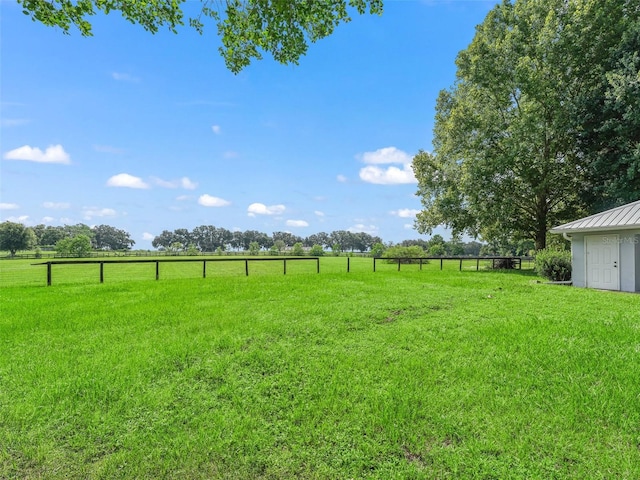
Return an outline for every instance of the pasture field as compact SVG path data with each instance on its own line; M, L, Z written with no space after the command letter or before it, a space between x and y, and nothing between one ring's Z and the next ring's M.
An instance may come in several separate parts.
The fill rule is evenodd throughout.
M229 274L216 277L79 283L71 279L49 288L32 285L7 285L0 289L0 478L43 479L81 478L276 479L294 478L323 479L371 478L380 479L636 479L640 472L640 296L543 284L531 271L457 271L457 264L445 269L389 265L374 274L367 268L348 273L336 263L336 269L299 265L289 274Z

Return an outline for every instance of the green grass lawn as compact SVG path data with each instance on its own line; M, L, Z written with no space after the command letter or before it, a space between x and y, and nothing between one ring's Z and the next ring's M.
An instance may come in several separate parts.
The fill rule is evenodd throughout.
M541 284L531 272L457 271L457 263L444 268L388 265L372 274L370 259L347 275L345 258L323 264L319 275L312 264L282 274L280 268L244 276L244 270L206 278L168 278L164 281L108 281L101 285L92 271L86 284L60 274L52 287L6 285L0 289L0 478L233 478L528 479L640 478L640 296ZM43 270L36 269L42 286Z

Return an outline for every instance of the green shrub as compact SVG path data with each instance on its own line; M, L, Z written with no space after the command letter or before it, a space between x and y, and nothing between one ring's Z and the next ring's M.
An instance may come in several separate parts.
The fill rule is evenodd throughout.
M316 244L311 247L311 248L309 252L309 255L314 256L324 256L324 250L322 246L317 244Z
M496 259L492 260L492 263L491 268L498 270L509 269L515 269L516 265L516 260L512 258L499 258L501 259Z
M383 243L379 242L376 243L372 245L370 253L372 257L379 258L383 256L386 248Z
M404 246L397 245L387 248L382 258L389 258L388 263L395 263L398 261L392 259L402 258L401 263L418 263L418 260L414 260L417 258L426 256L424 249L418 245ZM423 260L423 264L427 262Z
M56 251L57 253L65 256L88 257L91 252L91 241L88 235L81 234L74 237L70 237L59 240L56 244Z
M260 248L261 248L258 242L252 241L254 242L250 242L249 247L249 255L254 256L256 256L260 254Z
M292 255L297 256L303 256L304 254L303 244L300 242L298 242L294 244L292 250Z
M276 245L272 245L269 250L269 255L272 256L278 256L280 252L279 251L278 247Z
M535 258L535 270L539 275L552 281L567 281L571 280L571 254L569 251L556 249L544 249L537 252Z
M300 257L304 255L304 248L302 247L302 243L298 242L297 242L293 244L293 249L291 250L291 254L297 256L295 257Z
M446 254L446 249L444 245L442 244L436 244L431 246L430 245L428 252L429 256L445 256Z

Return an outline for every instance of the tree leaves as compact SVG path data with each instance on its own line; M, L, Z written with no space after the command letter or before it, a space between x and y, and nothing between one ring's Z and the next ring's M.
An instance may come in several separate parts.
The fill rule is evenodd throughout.
M434 156L420 151L413 164L425 210L417 218L418 231L425 232L440 224L448 225L457 233L465 232L491 239L503 237L535 239L537 249L545 247L547 228L570 219L594 205L587 200L596 180L593 165L586 163L588 138L597 144L599 128L605 126L596 106L611 104L612 119L621 120L626 115L637 115L638 107L624 110L637 99L632 80L637 73L634 57L627 58L620 71L611 70L613 55L629 21L622 10L633 2L574 0L522 0L512 3L506 0L488 14L468 48L457 56L457 81L451 89L441 92L438 99L434 137ZM638 131L611 127L608 132L620 144ZM632 176L640 183L637 174L639 163L627 162L626 181ZM580 131L592 132L580 140ZM635 142L626 151L639 150ZM593 125L586 127L589 115ZM608 168L600 163L602 173Z
M202 34L208 17L214 22L223 45L219 49L229 71L238 73L255 59L262 59L262 52L269 52L276 61L285 64L298 64L299 59L307 52L308 44L329 36L338 25L351 21L350 10L359 13L382 14L383 0L228 0L224 1L202 0L202 6L198 15L188 19L188 25ZM49 26L58 26L67 35L74 26L85 36L92 36L92 25L86 18L100 12L107 14L113 11L120 11L123 17L153 33L164 27L175 33L179 27L184 25L183 0L150 0L144 1L116 0L17 0L23 7L23 12L34 20Z

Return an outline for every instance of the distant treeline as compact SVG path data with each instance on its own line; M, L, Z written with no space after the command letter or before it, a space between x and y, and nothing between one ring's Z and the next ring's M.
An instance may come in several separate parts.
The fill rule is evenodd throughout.
M152 240L153 247L161 251L172 252L208 252L241 251L257 252L268 250L272 253L279 253L304 250L307 254L312 248L316 253L319 249L337 254L344 252L367 252L379 255L391 246L409 247L418 246L428 255L528 255L533 248L533 242L525 240L511 243L481 243L477 241L464 242L455 236L446 242L442 236L437 234L428 239L409 239L396 243L383 241L380 237L361 232L352 232L345 230L317 233L303 238L288 232L276 231L270 235L256 230L232 231L211 225L202 225L190 230L183 228L163 231ZM14 255L17 250L38 249L77 254L90 250L109 251L130 251L135 244L129 232L107 225L89 226L81 223L73 225L56 226L38 225L31 227L11 222L3 222L0 226L0 250L10 250Z

